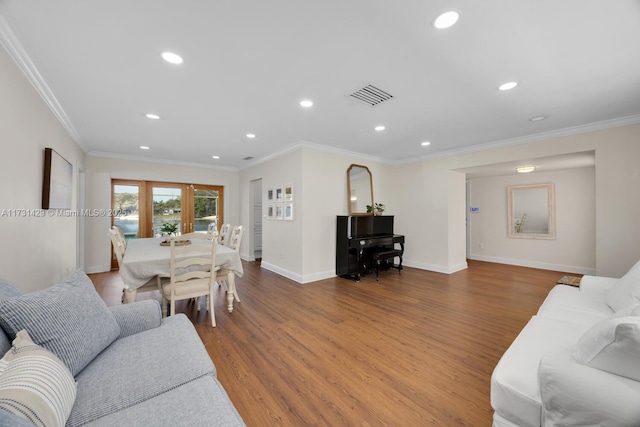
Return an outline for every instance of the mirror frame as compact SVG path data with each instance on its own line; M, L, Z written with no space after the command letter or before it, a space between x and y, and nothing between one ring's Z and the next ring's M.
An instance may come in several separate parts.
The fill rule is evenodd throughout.
M373 209L371 213L367 212L355 212L352 210L351 195L351 170L354 168L361 168L365 169L369 176L369 181L371 202L371 206L374 207L373 187L372 178L372 174L367 166L355 164L351 164L347 170L347 197L348 201L349 215L353 216L357 216L374 215Z
M536 239L546 239L548 240L556 238L555 219L555 211L554 188L553 183L544 183L540 184L515 185L507 187L508 193L508 236L511 238ZM514 192L517 191L527 190L530 189L547 189L548 217L548 233L544 234L536 233L519 233L515 231L514 210Z

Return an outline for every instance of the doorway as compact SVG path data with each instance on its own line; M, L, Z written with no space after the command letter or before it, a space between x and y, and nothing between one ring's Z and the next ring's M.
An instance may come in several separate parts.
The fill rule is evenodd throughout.
M252 210L252 233L253 251L254 259L258 260L262 258L262 209L263 211L262 202L262 179L258 179L251 182L251 198L253 207Z

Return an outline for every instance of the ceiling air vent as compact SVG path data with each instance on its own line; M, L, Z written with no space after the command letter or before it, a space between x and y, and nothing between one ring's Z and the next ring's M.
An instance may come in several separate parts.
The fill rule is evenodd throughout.
M355 99L368 105L374 107L380 104L393 98L394 96L372 85L368 85L350 94L349 97Z
M251 156L250 156L243 158L243 160L247 161L250 160L251 160L255 157Z

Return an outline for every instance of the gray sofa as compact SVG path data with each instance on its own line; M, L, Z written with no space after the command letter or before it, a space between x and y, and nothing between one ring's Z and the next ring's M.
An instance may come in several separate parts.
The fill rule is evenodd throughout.
M27 330L33 342L50 351L66 365L75 379L77 388L71 411L65 424L70 426L245 426L243 421L216 376L216 370L195 329L186 316L180 314L163 319L158 302L150 300L108 308L99 297L89 279L83 272L79 271L65 281L46 290L23 295L11 284L0 281L0 357L11 350L11 343L18 329ZM0 425L20 425L24 421L5 409L12 403L0 397Z

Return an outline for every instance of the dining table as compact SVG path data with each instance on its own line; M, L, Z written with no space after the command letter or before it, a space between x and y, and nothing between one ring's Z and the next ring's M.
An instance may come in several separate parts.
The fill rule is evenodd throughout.
M124 302L129 303L135 301L138 289L159 275L168 276L170 272L170 261L171 255L170 246L162 244L166 237L155 237L153 238L140 238L128 240L120 271L120 275L124 283ZM238 252L226 246L216 243L216 266L229 272L226 278L228 283L227 298L227 307L229 312L233 312L233 303L235 291L235 276L241 277L243 273L242 263ZM194 254L185 254L186 258Z

